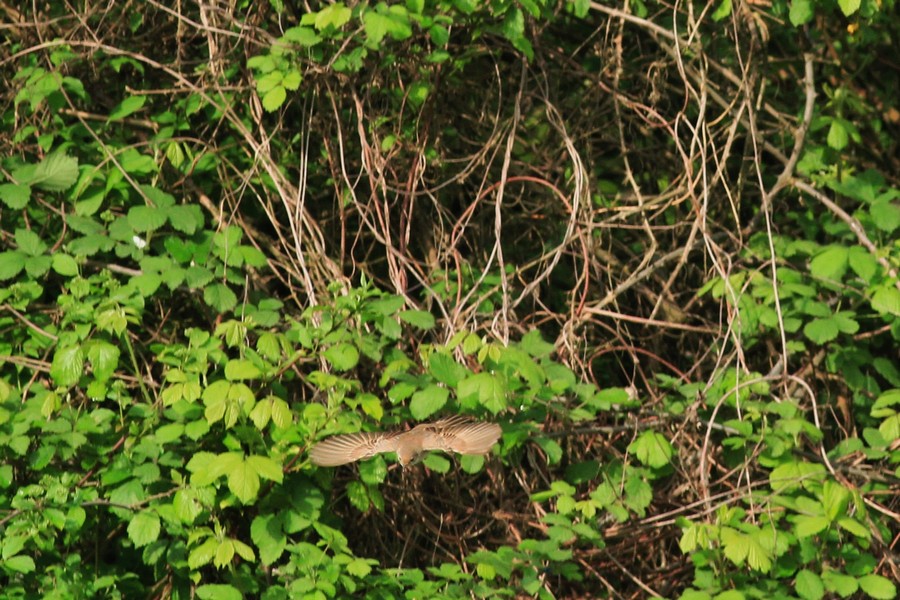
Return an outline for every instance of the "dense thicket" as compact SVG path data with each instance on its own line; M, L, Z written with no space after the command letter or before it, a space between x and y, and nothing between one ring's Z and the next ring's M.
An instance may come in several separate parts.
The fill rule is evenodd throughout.
M473 0L302 3L2 2L0 185L0 587L6 597L312 598L615 597L744 598L896 597L900 422L900 239L898 22L894 0L851 0L693 3ZM497 421L505 431L492 457L431 456L403 470L388 455L334 470L314 467L305 454L314 441L334 433L402 427L457 412Z

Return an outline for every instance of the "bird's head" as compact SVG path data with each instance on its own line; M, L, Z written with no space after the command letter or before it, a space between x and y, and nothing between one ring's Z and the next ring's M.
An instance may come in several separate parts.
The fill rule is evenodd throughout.
M396 452L398 460L402 467L406 467L416 463L422 458L422 450L410 445L401 445L397 448Z

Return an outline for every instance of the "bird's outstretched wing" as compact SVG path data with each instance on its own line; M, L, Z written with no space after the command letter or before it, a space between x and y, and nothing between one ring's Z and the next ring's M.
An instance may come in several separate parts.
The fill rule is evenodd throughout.
M378 433L365 433L343 434L332 436L317 444L310 450L309 455L312 462L318 466L331 467L345 464L368 458L380 453L396 451L396 433L376 432Z
M423 450L439 450L450 451L462 454L488 454L500 436L502 431L498 424L486 422L477 421L465 416L452 416L423 426L427 431L423 446Z

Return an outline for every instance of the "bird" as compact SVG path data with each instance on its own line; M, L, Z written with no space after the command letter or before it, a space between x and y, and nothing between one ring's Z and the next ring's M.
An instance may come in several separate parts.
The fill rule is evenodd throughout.
M494 423L478 421L466 416L452 416L430 423L422 423L407 431L383 432L366 432L334 435L315 445L309 453L312 463L318 466L333 467L369 458L383 452L395 452L402 467L412 464L426 451L437 450L468 455L481 455L489 453L501 434L501 427Z

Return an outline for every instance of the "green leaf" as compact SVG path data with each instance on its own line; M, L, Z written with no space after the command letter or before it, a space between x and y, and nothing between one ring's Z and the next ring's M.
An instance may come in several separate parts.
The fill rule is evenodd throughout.
M501 27L501 31L505 38L512 43L515 48L523 53L529 60L533 60L533 49L530 43L525 37L524 15L519 7L514 7L506 11Z
M157 540L161 530L160 518L154 513L149 511L142 511L135 515L132 519L127 528L128 535L136 547L140 547L145 546Z
M829 147L839 151L844 149L849 144L849 133L842 119L833 119L831 123L827 137L827 143Z
M843 517L837 519L837 524L842 528L860 538L860 539L869 540L872 534L869 528L864 524L852 517Z
M389 34L393 40L404 40L413 35L408 16L402 6L396 5L389 10L367 10L363 16L364 27L367 37L375 44L380 44L385 36ZM379 5L379 9L385 5Z
M432 314L428 312L419 310L406 310L398 313L398 317L402 320L422 330L431 330L435 325L435 320Z
M86 343L87 349L87 357L91 364L94 376L100 380L108 380L113 374L118 365L120 354L119 348L108 342L96 338Z
M57 252L52 255L52 267L55 272L65 277L73 277L78 275L78 264L75 259L71 256L62 252Z
M232 359L227 362L225 366L225 376L227 380L232 381L250 380L259 378L262 374L260 370L255 364L248 360L244 359Z
M262 102L263 108L268 112L273 112L280 108L284 103L287 97L287 89L282 85L277 85L263 95Z
M861 5L861 0L838 0L838 4L845 17L849 17L858 11Z
M852 246L849 250L848 259L848 263L851 269L866 283L871 283L877 272L878 267L876 258L864 248L860 246Z
M877 201L870 204L869 211L873 223L878 229L887 233L893 233L900 225L900 207L895 202L889 201Z
M211 563L216 552L218 545L214 537L210 537L202 544L194 548L190 553L188 557L188 567L195 570L205 565ZM208 588L217 586L202 586ZM218 598L218 596L214 596L211 598Z
M806 324L803 329L804 334L812 341L818 344L824 344L837 338L839 331L838 325L833 318L817 318Z
M173 229L179 231L188 235L192 235L203 226L204 222L203 216L197 205L174 205L165 210L168 219Z
M0 565L12 571L23 573L30 573L34 571L36 567L32 557L25 555L17 555L0 561Z
M315 15L314 24L317 30L321 31L327 29L339 29L349 21L351 17L351 10L345 6L343 2L336 2L319 11Z
M308 27L301 26L298 26L287 29L282 37L282 39L293 42L306 47L311 47L321 42L322 38L316 34L314 30Z
M366 487L361 481L351 481L347 486L347 497L353 506L362 512L367 511L370 505L370 503Z
M29 229L21 228L16 230L15 235L16 242L18 245L18 250L32 257L42 255L46 252L47 246L37 233Z
M167 218L166 211L156 207L142 205L132 207L128 212L127 217L127 221L134 231L140 233L152 232L165 225Z
M659 468L669 464L674 451L671 445L665 436L657 432L646 430L635 441L630 444L628 448L638 459L643 464L655 468Z
M0 281L9 280L16 276L24 269L26 260L26 255L18 251L8 251L6 252L0 252Z
M466 473L473 474L481 471L485 463L485 456L481 455L460 455L459 460L461 469Z
M358 578L364 578L371 573L372 569L368 562L369 559L360 558L356 558L346 565L346 568L348 572Z
M731 15L732 11L732 0L722 0L718 7L715 9L711 15L711 17L714 22L718 22L722 20Z
M166 145L165 155L170 164L177 169L184 163L186 156L181 143L177 142L171 142Z
M52 260L50 256L33 256L26 259L25 267L26 271L33 280L43 275L49 270L52 263Z
M260 561L265 565L271 565L282 556L287 544L287 538L283 530L283 516L269 513L256 516L252 522L250 530L251 539L260 551Z
M204 301L211 307L221 314L231 311L237 304L237 298L233 291L225 284L218 283L207 286L204 290Z
M796 518L794 525L794 533L801 539L813 536L827 529L830 523L826 516L802 515Z
M467 369L455 361L452 356L443 352L435 352L429 356L428 362L429 372L440 382L451 387L456 387L461 379L468 374Z
M78 175L78 160L58 151L48 156L35 167L31 180L27 182L34 186L50 192L65 191L76 182Z
M84 354L81 346L69 346L61 348L58 347L54 355L50 370L50 374L56 384L61 387L69 387L74 385L78 382L84 371Z
M357 348L351 344L345 343L341 343L327 349L323 354L326 359L333 367L339 371L346 371L356 366L359 360L359 352Z
M874 309L880 313L893 315L894 317L900 316L900 291L890 283L877 287L872 296L871 304ZM0 275L0 279L3 279L2 275Z
M483 372L471 376L463 380L459 384L457 392L460 400L471 403L476 402L495 414L506 408L506 393L500 379L490 373Z
M429 417L444 407L449 396L449 389L434 384L430 384L424 389L413 394L409 405L410 411L413 417L418 420L423 420Z
M254 470L264 479L280 483L283 481L283 471L281 466L274 460L266 456L254 455L250 455L247 460Z
M228 487L231 492L235 494L242 503L249 504L256 499L260 486L260 481L259 476L255 468L247 460L240 460L238 464L234 465L228 472Z
M858 580L859 585L862 590L871 597L877 600L891 600L897 598L897 592L896 585L888 579L882 576L875 574L870 574L860 577Z
M814 7L813 0L792 0L790 8L789 17L791 24L797 27L804 25L811 21L814 15Z
M444 456L433 452L426 455L423 462L428 468L438 473L444 474L449 472L451 465L450 461Z
M825 585L827 591L836 593L841 597L846 598L855 593L859 589L859 584L856 578L837 571L829 570L823 570L822 579Z
M125 118L142 108L146 101L147 96L129 96L111 111L107 120L112 121Z
M810 263L810 269L813 276L823 279L833 281L840 281L846 272L848 266L849 254L849 249L844 246L832 245L827 247L813 258Z
M15 210L19 210L25 207L28 203L30 199L31 187L25 184L2 184L0 187L0 199L9 208Z

